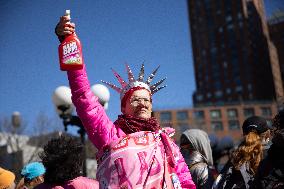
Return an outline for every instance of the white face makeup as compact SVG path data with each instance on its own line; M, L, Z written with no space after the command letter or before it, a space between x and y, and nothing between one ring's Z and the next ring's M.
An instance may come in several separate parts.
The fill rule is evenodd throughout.
M133 93L129 100L128 99L125 106L126 107L122 109L123 114L125 114L132 115L132 116L144 119L148 119L151 117L152 107L151 97L149 91L148 91L145 89L141 89L133 92Z

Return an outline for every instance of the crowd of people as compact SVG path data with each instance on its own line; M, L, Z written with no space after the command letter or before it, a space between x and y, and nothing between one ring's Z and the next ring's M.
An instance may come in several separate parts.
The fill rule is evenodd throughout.
M192 184L188 186L176 185L167 185L168 188L178 188L217 189L277 189L284 188L284 158L283 154L284 146L284 109L277 114L273 120L272 127L268 127L266 120L264 118L257 116L250 117L245 120L242 127L243 133L243 138L241 142L237 147L233 149L228 161L221 171L217 171L214 166L212 152L212 148L207 133L199 129L189 129L182 133L179 148L185 163L181 168L187 170ZM83 145L78 138L75 137L62 135L47 142L39 156L41 160L40 162L32 162L25 165L21 171L22 177L16 185L15 173L0 167L0 189L81 189L114 188L137 188L130 179L123 182L113 184L114 180L100 180L103 178L92 179L83 176ZM138 168L142 173L136 177L135 184L143 182L143 171L148 176L155 176L155 172L163 172L165 168L170 168L171 158L166 152L171 150L168 146L164 146L165 160L170 162L168 166L161 165L159 159L155 159L153 163L149 165L147 161L147 150L137 153L136 161L139 161L139 167L133 162L127 162L132 169ZM129 173L125 172L129 169L124 169L122 161L118 158L121 165L115 164L108 170L107 174L114 175L111 179L126 177ZM146 138L148 135L144 131L142 140L140 135L135 135L136 141L140 145L151 141ZM118 142L115 147L121 150L126 142ZM151 188L164 188L160 181L156 186L151 185ZM111 163L110 157L104 164L104 168L109 169L107 163ZM129 182L127 186L120 185L125 182ZM99 169L97 175L103 174ZM160 136L162 141L166 139ZM149 188L147 185L142 188ZM176 180L180 179L177 175ZM157 136L162 133L156 133ZM152 148L146 145L146 148ZM178 157L174 155L174 159ZM161 150L157 148L154 150Z
M87 178L83 176L83 146L77 139L69 136L62 136L52 139L43 147L43 151L40 155L41 162L31 162L24 167L21 172L22 178L16 186L14 173L0 167L0 189L85 189L108 188L147 188L155 189L162 188L215 189L260 188L277 189L284 188L284 157L281 152L284 147L284 111L280 111L274 118L272 128L269 128L265 119L258 116L249 117L244 122L242 127L243 133L243 138L241 142L229 155L229 159L221 171L217 170L214 165L214 158L209 138L206 132L198 129L190 129L181 134L180 145L170 138L174 135L174 128L162 128L159 123L152 115L152 95L161 89L160 85L164 80L151 84L158 69L154 70L147 79L144 79L144 65L142 65L138 78L136 80L130 68L127 64L128 81L124 81L116 71L113 72L121 85L121 87L105 82L111 87L120 93L121 107L122 113L114 123L108 117L98 99L91 91L85 67L79 70L69 70L67 74L72 94L72 101L88 135L89 139L98 150L97 157L98 165L96 179ZM59 39L63 40L65 35L72 34L76 26L70 22L70 18L62 16L55 30Z

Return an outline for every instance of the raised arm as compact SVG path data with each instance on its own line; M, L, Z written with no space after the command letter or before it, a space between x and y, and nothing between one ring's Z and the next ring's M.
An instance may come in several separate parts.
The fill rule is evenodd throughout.
M98 99L91 91L89 82L87 76L85 65L82 70L67 71L69 83L71 89L72 95L72 101L76 108L77 113L80 118L89 137L92 142L99 150L105 145L118 138L117 129L105 113L104 109L98 101ZM71 34L75 31L75 23L69 23L70 19L66 16L62 16L59 22L56 27L55 31L60 41L64 40L64 36Z
M97 97L92 93L86 72L86 71L84 66L83 70L71 71L67 71L69 83L71 89L72 95L72 101L76 108L77 113L80 118L89 137L93 144L99 149L105 145L110 143L113 140L117 139L117 129L111 121L106 114L104 109L99 102Z

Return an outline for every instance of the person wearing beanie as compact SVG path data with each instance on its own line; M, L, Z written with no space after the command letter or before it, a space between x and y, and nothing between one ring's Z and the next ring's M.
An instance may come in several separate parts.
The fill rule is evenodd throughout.
M235 188L244 189L251 188L257 173L259 165L263 157L263 147L262 140L263 142L262 134L269 131L266 121L263 117L253 116L248 118L244 122L242 127L243 131L243 139L240 144L232 153L229 160L221 171L220 174L215 181L212 188L215 189L228 189Z
M21 172L22 178L23 176L23 180L22 182L20 181L17 187L17 189L29 189L33 188L44 181L45 168L43 164L39 162L34 162L30 163L25 166L24 167Z
M7 170L0 167L0 189L14 189L15 187L15 182L14 184L15 178L15 174L10 171Z
M256 132L261 138L262 143L263 155L262 159L266 157L267 156L267 152L271 144L270 137L271 139L271 134L270 129L265 118L258 116L251 116L245 120L242 126L243 134L244 136L250 133L251 132Z
M245 135L252 131L254 131L258 133L259 134L261 134L265 132L270 129L269 128L266 119L262 117L258 116L250 116L252 117L248 117L244 122L242 128L244 136Z

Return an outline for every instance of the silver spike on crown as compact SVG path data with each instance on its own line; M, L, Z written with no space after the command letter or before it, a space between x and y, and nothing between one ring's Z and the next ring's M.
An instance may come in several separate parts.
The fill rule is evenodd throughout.
M148 86L154 77L160 66L158 66L151 74L148 78L146 82L147 85L148 83Z
M163 80L164 82L166 78L163 78L163 79L157 82L150 87L150 88L152 92L155 88L156 90L156 87L160 85L162 82L163 84Z
M143 82L144 76L144 64L142 64L139 74L138 79L138 81Z
M166 78L163 79L159 81L152 85L150 85L151 82L155 76L160 66L157 67L150 75L144 83L143 79L144 81L144 64L142 64L137 80L135 78L128 64L126 64L126 68L128 76L128 83L122 79L122 78L116 71L112 69L112 70L114 74L121 86L122 87L119 87L115 85L105 81L101 81L116 91L120 93L120 99L122 100L124 96L131 88L140 86L141 87L146 89L150 91L152 95L162 89L166 87L166 85L159 87L160 84L164 82Z
M129 82L135 82L134 76L128 64L126 64L126 68L128 73L128 78Z
M123 88L128 85L126 83L119 74L113 69L112 70L115 76Z

